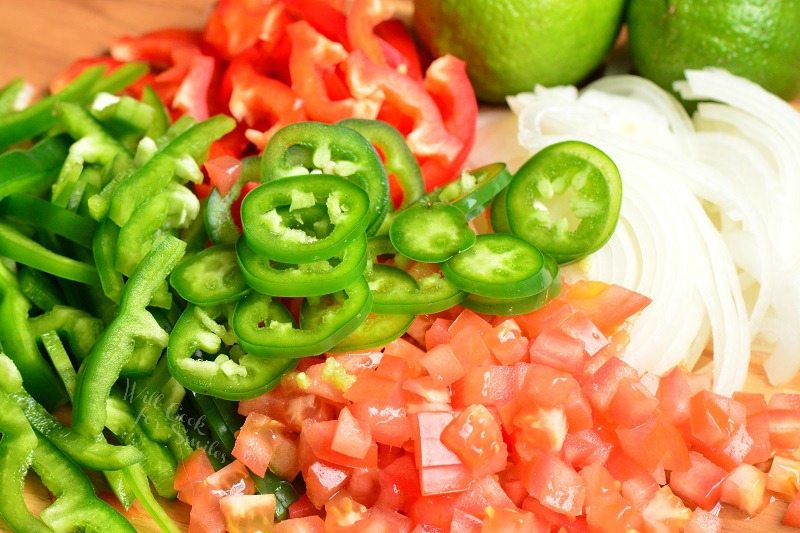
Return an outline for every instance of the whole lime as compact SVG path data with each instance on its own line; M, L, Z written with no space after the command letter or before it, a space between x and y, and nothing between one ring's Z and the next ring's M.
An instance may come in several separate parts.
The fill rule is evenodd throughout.
M638 72L666 89L671 89L672 82L684 78L683 70L711 66L724 68L735 74L748 78L785 99L791 99L800 94L800 0L631 0L628 10L629 42L633 60Z
M551 86L580 82L599 65L613 45L621 24L625 0L415 0L414 24L418 37L435 56L449 53L467 61L467 70L479 99L488 102L501 102L507 95L532 90L536 84Z

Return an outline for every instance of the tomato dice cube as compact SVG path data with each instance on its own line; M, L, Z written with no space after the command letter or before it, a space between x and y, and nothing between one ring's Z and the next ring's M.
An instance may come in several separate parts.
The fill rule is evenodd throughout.
M427 350L431 350L441 344L449 343L452 337L449 329L453 321L441 318L437 318L425 334L425 340L424 344Z
M191 505L195 484L201 482L214 473L214 469L208 458L207 454L203 448L199 448L178 464L173 485L178 494L178 499L186 503Z
M788 393L776 393L771 396L768 405L768 409L784 409L800 411L800 394Z
M479 518L484 518L486 509L489 507L496 509L512 509L516 507L513 502L507 495L497 480L495 476L485 476L475 481L469 490L459 495L454 504L455 509L459 509Z
M565 460L577 469L583 468L595 462L606 463L613 447L612 439L616 439L613 433L609 435L607 430L590 429L588 429L566 435L562 449L563 456Z
M369 429L362 423L355 418L346 406L340 412L338 421L331 444L332 450L358 459L364 459L373 443Z
M774 458L768 474L767 488L790 499L795 497L800 490L800 461L795 460L784 457L778 456Z
M583 392L588 398L593 407L602 413L606 414L613 398L616 393L621 382L626 378L631 380L638 381L639 377L637 371L619 358L612 357L595 372L587 381L583 387Z
M405 406L398 403L370 400L355 403L349 407L354 417L360 421L368 427L375 442L391 446L400 447L412 437L412 425L407 413Z
M253 413L247 416L238 436L233 450L232 455L243 463L252 471L261 477L265 475L278 440L277 434L282 432L283 425L257 413Z
M567 435L568 427L567 418L563 408L558 407L550 408L543 408L533 404L529 404L522 407L513 418L513 424L518 430L515 448L522 458L526 460L531 460L542 451L553 452L557 453L561 450Z
M420 363L434 379L435 383L443 387L447 387L465 375L465 370L454 354L452 348L447 344L439 344L420 358Z
M487 347L497 360L504 366L510 366L525 359L528 353L529 342L527 338L522 335L521 328L515 320L510 318L497 325L489 332L485 333L483 337Z
M800 493L798 493L789 505L782 521L784 525L796 528L800 528Z
M508 454L506 445L503 441L502 433L498 423L486 407L479 405L472 405L451 421L442 431L440 439L443 444L457 455L460 460L474 472L476 476L496 473L506 468Z
M304 474L303 478L306 484L306 488L307 494L316 508L321 509L330 498L337 492L345 486L350 476L351 470L346 467L342 467L321 461L317 461L312 464Z
M582 374L584 366L588 358L583 342L558 328L548 328L537 337L530 347L530 362L539 363L577 376Z
M455 320L449 328L449 332L451 336L455 336L461 331L470 327L474 328L481 335L488 333L492 329L491 324L472 311L465 309L460 314Z
M714 464L697 452L690 452L690 457L692 464L691 468L686 472L673 472L670 479L670 486L673 492L694 507L699 507L705 510L710 510L719 499L722 489L722 484L727 476L727 471Z
M220 499L220 509L224 518L226 530L230 533L247 533L251 531L271 531L274 527L274 520L276 505L275 494L260 494L256 495L231 495Z
M531 496L537 499L543 506L557 512L570 516L577 516L581 514L586 493L582 478L570 466L551 454L545 453L524 466L521 478Z
M482 338L481 332L474 327L469 326L457 332L453 335L449 343L452 350L464 369L468 371L480 366L490 361L491 355Z
M450 529L450 533L481 533L481 530L483 521L476 517L457 508L454 510L453 517Z
M627 319L643 310L651 302L650 298L617 285L609 285L599 282L591 282L582 280L570 286L563 296L564 299L577 309L585 313L589 318L603 333L610 334L624 323Z
M707 391L702 391L692 397L690 401L690 426L693 437L707 446L713 447L719 445L731 437L736 430L746 422L746 409L744 405L729 398Z
M745 512L751 517L764 509L769 502L769 497L766 492L767 486L767 474L750 465L743 464L733 469L728 477L723 483L720 501L730 504Z
M317 515L307 517L285 520L275 525L274 533L325 533L325 525L323 519Z
M608 414L611 419L624 426L630 428L640 425L653 415L653 413L658 406L658 399L638 381L626 378L622 380L609 406Z
M557 328L575 339L579 340L582 344L587 356L592 357L609 344L608 340L605 336L590 319L585 313L578 311L563 321Z
M722 531L722 521L719 517L708 512L702 509L696 509L692 514L691 519L686 524L684 528L684 533L718 533Z
M770 441L773 450L778 451L791 451L800 448L800 410L784 409L768 409Z
M692 511L684 506L683 502L678 497L674 495L669 486L662 486L646 504L642 512L643 521L645 526L645 531L679 531L688 523L692 516ZM701 509L697 512L703 512Z
M549 533L550 530L547 524L543 520L536 517L533 513L509 509L500 509L496 510L488 506L482 526L481 533Z

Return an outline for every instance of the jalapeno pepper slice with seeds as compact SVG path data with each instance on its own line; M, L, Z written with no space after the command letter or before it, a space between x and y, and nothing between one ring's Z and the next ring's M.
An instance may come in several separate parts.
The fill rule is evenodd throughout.
M392 243L400 253L413 260L430 263L444 262L458 253L468 249L475 243L476 236L474 231L470 228L464 215L457 207L443 202L433 204L420 204L407 208L399 214L390 227L389 234Z
M358 351L385 346L403 335L410 327L416 316L412 314L371 314L355 331L328 352L335 353Z
M508 189L506 203L508 220L511 231L551 255L561 264L578 260L601 248L612 235L618 220L622 195L622 184L618 169L606 154L594 146L576 141L568 141L549 146L536 154L519 169Z
M239 268L236 259L236 251L232 246L222 245L217 245L206 249L186 259L177 266L170 276L170 283L180 296L188 302L196 305L209 306L221 304L237 300L246 294L250 289Z
M360 235L364 233L368 223L369 199L364 190L343 178L329 175L316 175L284 178L259 185L242 202L242 220L244 233L248 245L257 253L273 260L288 263L309 263L330 258L340 253ZM289 211L311 207L317 204L325 205L332 228L327 236L319 237L287 224L277 209L288 206Z
M457 287L469 293L491 298L521 298L537 294L549 286L557 272L556 265L547 263L541 251L523 239L513 235L499 234L486 234L478 236L474 246L440 265L445 277Z
M397 267L384 264L375 264L367 277L373 294L373 312L384 314L428 314L440 312L459 304L468 295L456 287L437 272L427 273L418 279L411 274Z
M541 308L553 299L559 296L562 290L562 283L560 277L556 276L552 283L544 290L532 296L521 298L506 299L490 298L470 294L462 301L460 305L477 313L500 316L514 316L529 313Z
M331 258L312 263L292 264L278 262L259 255L250 248L243 237L237 241L236 254L242 274L248 285L259 292L273 296L288 297L320 296L340 291L357 281L365 272L367 265L367 237L361 236L355 240L339 254Z
M386 172L378 154L370 143L360 134L354 130L346 127L313 122L307 122L289 125L278 131L271 139L263 154L261 176L263 183L292 176L321 172L346 178L366 191L369 199L368 234L374 233L380 226L388 211L389 195L389 187Z
M505 163L494 163L468 172L464 171L460 177L429 193L420 200L421 203L446 202L456 207L463 212L467 220L471 220L483 212L492 201L512 180L513 176L507 171Z

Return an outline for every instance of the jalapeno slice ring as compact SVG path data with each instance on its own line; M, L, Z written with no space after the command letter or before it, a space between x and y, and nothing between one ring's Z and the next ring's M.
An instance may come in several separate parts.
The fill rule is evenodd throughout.
M221 304L237 300L250 290L236 262L236 252L232 246L222 245L215 245L187 258L178 265L170 276L170 283L180 296L188 302L196 305L209 306Z
M413 260L430 263L439 263L471 247L475 242L476 236L474 231L470 228L464 215L457 207L443 202L433 204L418 204L403 210L394 220L389 230L390 241L400 253Z
M355 331L328 352L335 353L358 351L385 346L403 335L410 327L416 316L412 314L371 314Z
M458 178L424 196L420 201L421 203L444 202L449 203L463 212L467 220L472 220L484 211L498 194L505 189L512 180L513 176L508 172L504 163L495 163L466 172Z
M560 277L556 276L550 286L543 291L532 296L521 298L506 299L490 298L474 295L469 295L461 302L461 306L477 313L499 316L515 316L532 312L543 307L553 299L559 296L562 290L562 283Z

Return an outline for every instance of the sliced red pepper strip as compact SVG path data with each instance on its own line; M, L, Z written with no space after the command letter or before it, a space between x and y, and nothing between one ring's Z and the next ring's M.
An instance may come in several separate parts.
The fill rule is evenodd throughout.
M218 56L226 59L230 59L257 43L270 33L271 20L285 9L283 4L267 2L253 2L245 0L222 0L210 15L203 33L203 40L210 45Z
M181 49L192 48L199 50L199 33L192 30L176 28L169 28L151 32L138 37L123 37L112 43L110 49L111 55L115 60L123 62L138 61L147 61L154 67L165 70L174 64L174 54Z
M326 37L345 46L345 48L350 49L346 18L343 12L338 6L344 2L332 2L328 0L293 0L286 4L290 14L300 20L305 20L316 30Z
M208 100L216 63L214 57L198 55L191 59L189 69L182 81L172 101L172 107L177 109L191 116L199 122L210 118Z
M377 115L382 101L374 95L360 100L350 97L334 101L328 94L324 73L333 71L337 65L344 61L348 55L344 47L340 44L329 40L304 21L299 21L292 24L287 28L292 44L292 50L289 63L293 89L303 101L307 112L311 119L330 123L353 117L374 119Z
M406 139L408 146L417 157L426 157L438 160L445 165L458 156L462 148L462 143L446 129L440 112L434 100L418 82L387 66L374 64L360 50L352 52L346 63L347 81L355 98L366 98L379 92L383 93L388 104L413 120L413 127Z
M251 64L245 60L234 60L228 68L232 85L232 91L229 103L230 113L240 122L244 121L248 125L245 135L259 150L263 150L271 137L280 129L289 124L307 120L302 100L286 85L278 81L259 74Z
M470 81L466 73L466 66L463 61L449 54L437 59L431 64L426 73L424 83L425 88L433 98L441 112L446 130L461 141L461 150L448 164L432 159L422 162L421 167L427 188L437 187L452 179L461 168L472 148L475 138L478 110L477 101Z
M376 26L375 32L380 38L383 51L389 66L396 68L402 64L407 65L407 75L415 79L422 79L422 64L417 47L408 29L402 21L398 19L391 19L382 22ZM394 54L399 54L399 58Z
M361 50L374 63L381 65L386 65L387 61L379 39L375 33L376 26L392 17L394 10L391 6L380 0L353 0L347 15L346 25L347 33L352 48Z

